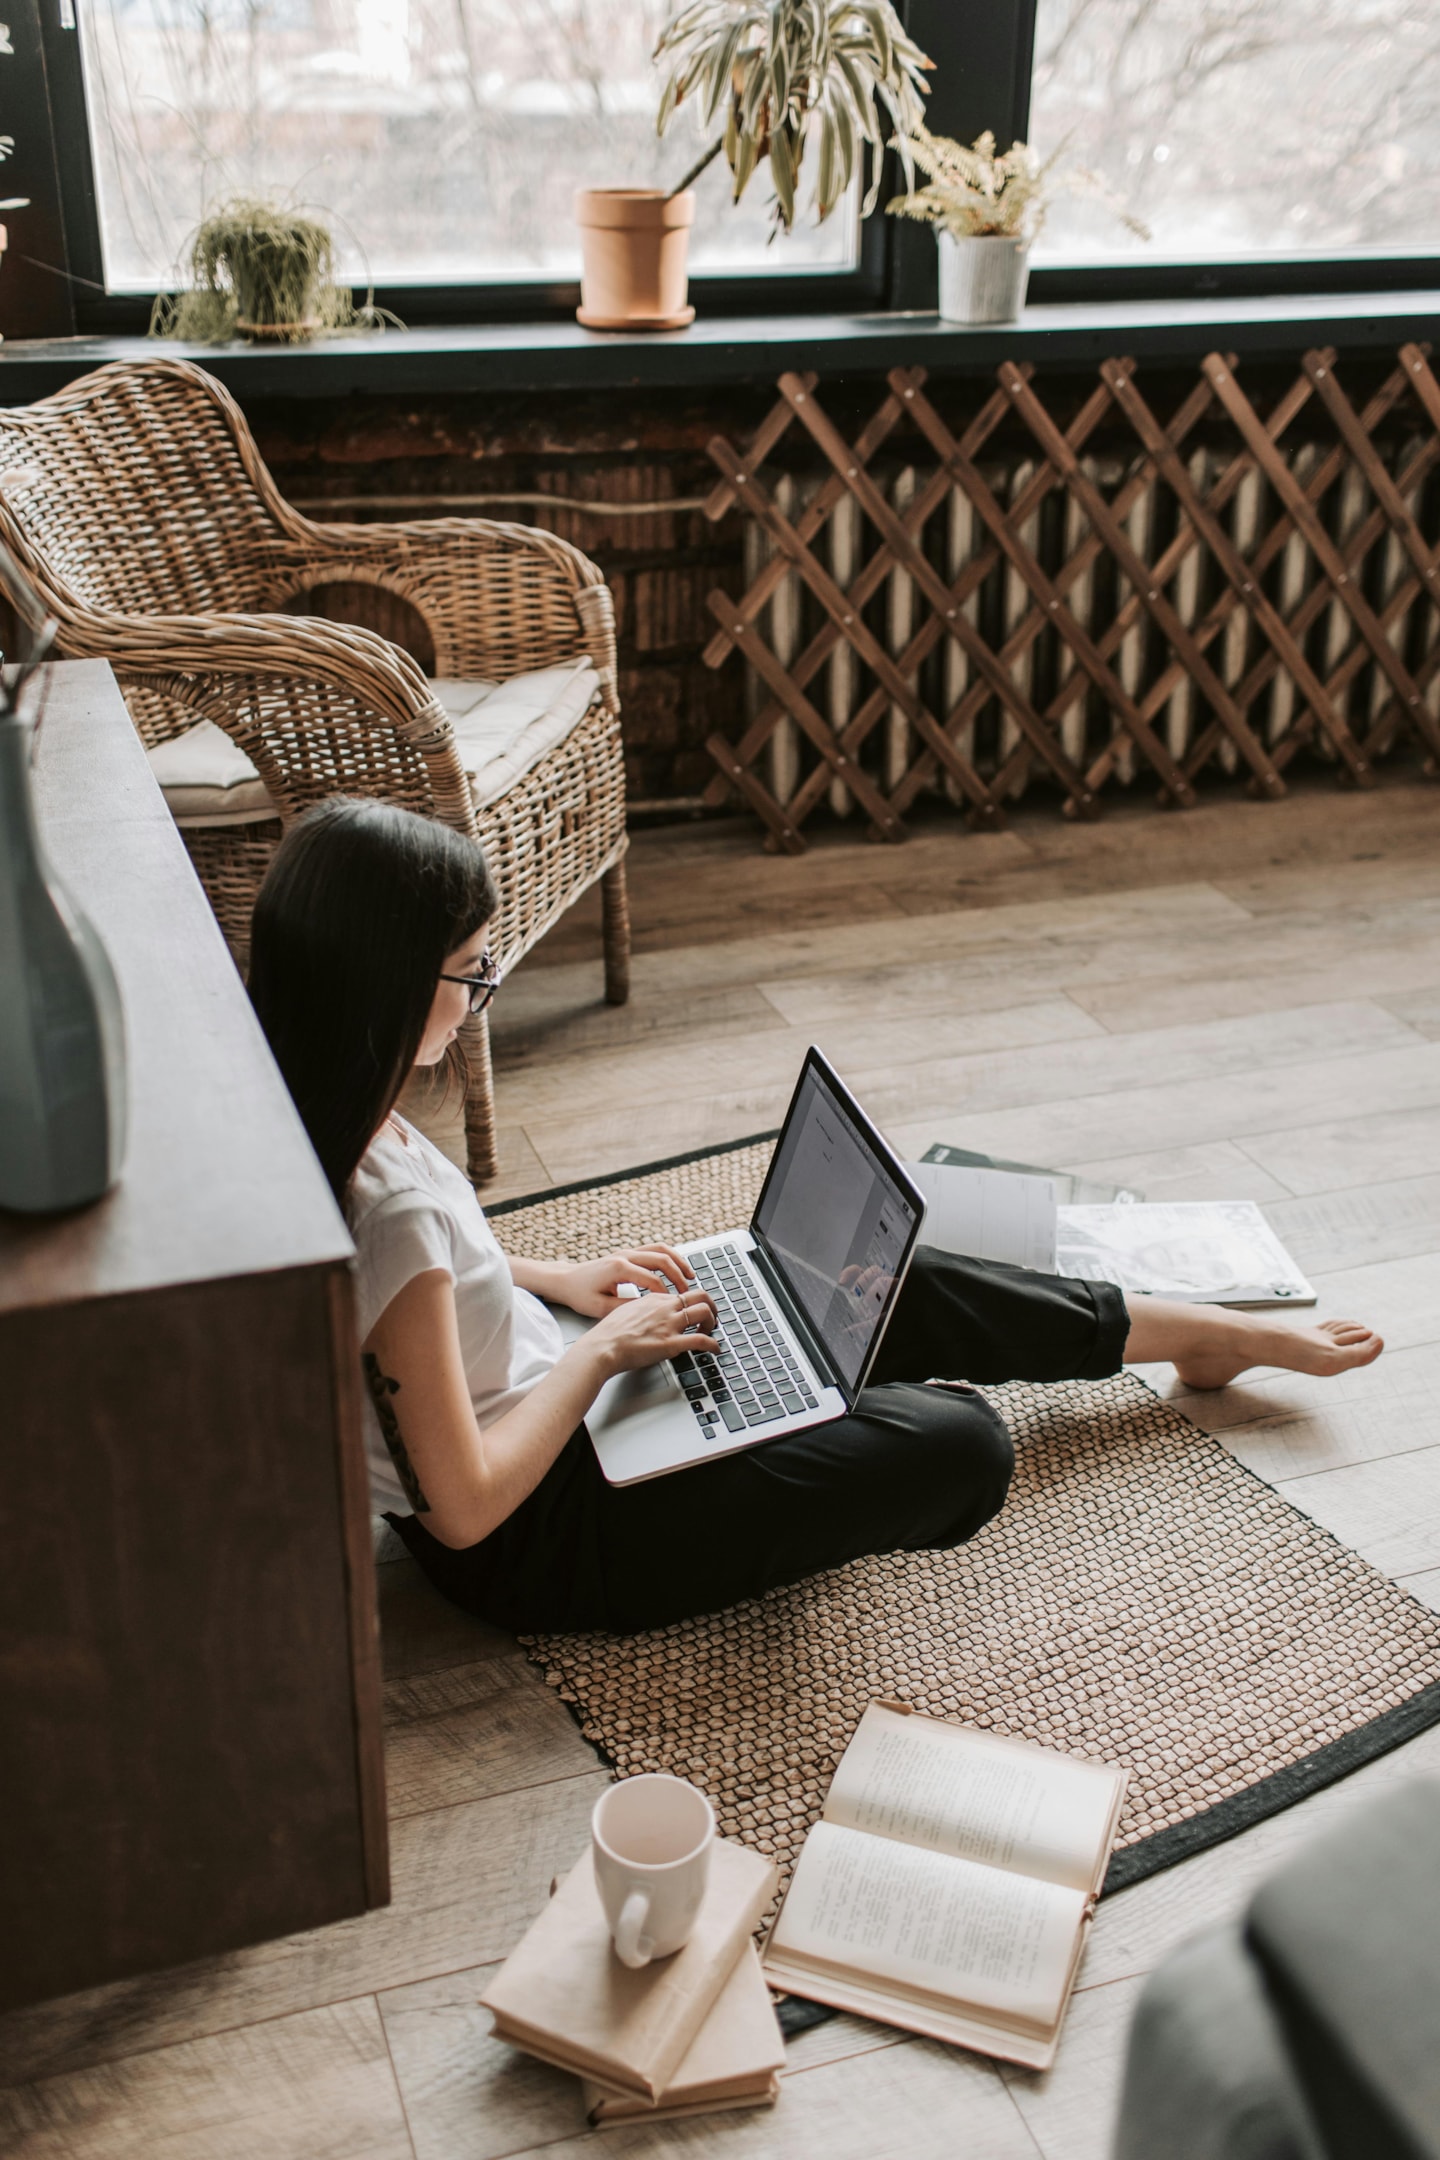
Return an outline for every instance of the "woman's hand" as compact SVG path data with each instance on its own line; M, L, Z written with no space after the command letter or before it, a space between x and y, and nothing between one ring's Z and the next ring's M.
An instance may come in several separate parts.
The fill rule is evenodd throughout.
M696 1286L682 1292L667 1292L611 1304L612 1308L574 1349L598 1358L608 1375L645 1368L688 1351L717 1351L722 1345L714 1332L715 1310L707 1294Z
M891 1291L894 1280L893 1271L877 1265L849 1266L840 1273L839 1286L850 1293L855 1305L845 1323L846 1333L853 1338L867 1336Z
M482 1431L477 1424L461 1345L452 1281L447 1271L432 1269L412 1278L389 1303L362 1346L380 1430L416 1512L441 1543L460 1550L488 1537L537 1486L591 1408L601 1385L618 1372L651 1365L687 1349L712 1350L718 1346L707 1330L714 1324L713 1306L697 1286L620 1302L511 1408Z
M575 1264L553 1263L546 1265L547 1284L543 1295L587 1317L602 1318L618 1309L620 1284L628 1284L647 1291L669 1294L694 1289L694 1274L678 1253L665 1246L621 1250L594 1261Z

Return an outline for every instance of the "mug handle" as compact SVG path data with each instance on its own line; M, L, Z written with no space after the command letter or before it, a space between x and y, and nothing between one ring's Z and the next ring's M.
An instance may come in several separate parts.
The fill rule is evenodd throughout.
M633 1969L640 1969L649 1963L653 1954L653 1940L642 1932L648 1917L650 1900L646 1894L637 1890L626 1896L614 1933L615 1949L622 1963Z

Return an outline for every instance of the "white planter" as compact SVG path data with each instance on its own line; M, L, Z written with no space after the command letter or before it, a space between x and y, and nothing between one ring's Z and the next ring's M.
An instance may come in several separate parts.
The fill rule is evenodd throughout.
M943 229L937 231L939 274L939 314L944 319L966 324L1016 321L1023 306L1028 270L1028 244L1020 239L998 236L956 236Z

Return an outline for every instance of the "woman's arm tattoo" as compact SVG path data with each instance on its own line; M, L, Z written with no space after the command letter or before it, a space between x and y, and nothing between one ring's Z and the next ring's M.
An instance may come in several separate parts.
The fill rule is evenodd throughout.
M371 1353L363 1353L362 1360L366 1380L382 1435L411 1508L417 1514L430 1512L430 1504L423 1491L404 1442L392 1398L399 1392L401 1383L383 1373L377 1358Z

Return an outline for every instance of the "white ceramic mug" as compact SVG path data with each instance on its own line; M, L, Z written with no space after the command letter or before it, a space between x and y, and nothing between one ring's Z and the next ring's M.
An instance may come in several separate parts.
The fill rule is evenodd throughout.
M684 1781L664 1774L641 1774L612 1786L597 1802L592 1816L593 1858L596 1883L618 1956L627 1967L638 1968L676 1952L689 1938L705 1892L716 1822L708 1798Z

